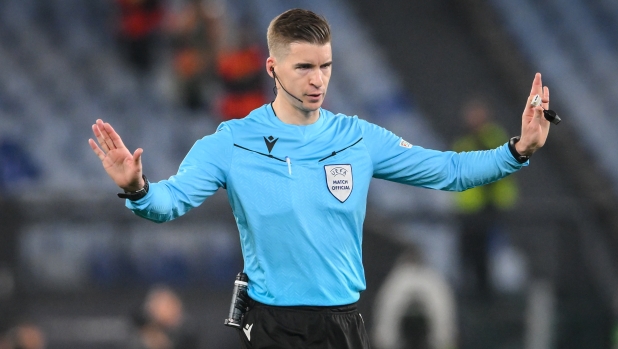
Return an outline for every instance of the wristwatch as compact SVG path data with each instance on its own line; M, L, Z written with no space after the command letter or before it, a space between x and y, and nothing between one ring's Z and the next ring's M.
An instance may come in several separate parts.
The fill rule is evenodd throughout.
M132 201L136 201L144 197L148 193L149 189L149 182L146 176L143 173L142 177L144 181L144 187L136 191L130 192L119 193L117 194L119 198L128 199Z
M513 156L519 163L523 163L527 162L530 158L530 156L525 156L518 153L515 147L515 144L520 140L520 136L516 136L509 139L508 147L510 151Z

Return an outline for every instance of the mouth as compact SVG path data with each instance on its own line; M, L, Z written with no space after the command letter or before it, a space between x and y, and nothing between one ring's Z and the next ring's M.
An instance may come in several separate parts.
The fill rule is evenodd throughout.
M310 97L310 99L317 99L321 98L323 94L321 93L315 93L313 94L307 94L308 97Z

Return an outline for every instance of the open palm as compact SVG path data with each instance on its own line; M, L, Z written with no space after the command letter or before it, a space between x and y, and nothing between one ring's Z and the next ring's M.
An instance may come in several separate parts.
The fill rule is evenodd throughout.
M541 74L537 73L533 81L531 91L526 106L522 115L522 121L521 140L518 142L517 147L521 154L530 155L545 144L548 135L550 124L543 116L543 109L549 109L549 91L548 87L542 85ZM532 100L537 93L542 98L542 107L535 107L530 104Z
M104 168L108 174L117 185L126 191L135 191L141 189L144 185L142 177L142 172L141 155L143 151L140 147L132 154L123 143L120 137L115 131L109 123L105 123L99 118L92 127L93 132L99 144L92 139L89 139L89 143L92 149L102 162Z

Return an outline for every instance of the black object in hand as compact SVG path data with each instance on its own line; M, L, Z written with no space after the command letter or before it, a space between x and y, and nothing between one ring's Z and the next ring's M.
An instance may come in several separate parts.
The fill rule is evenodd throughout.
M561 122L561 118L559 117L555 111L551 110L552 109L546 110L544 108L543 113L545 118L552 123L556 125Z

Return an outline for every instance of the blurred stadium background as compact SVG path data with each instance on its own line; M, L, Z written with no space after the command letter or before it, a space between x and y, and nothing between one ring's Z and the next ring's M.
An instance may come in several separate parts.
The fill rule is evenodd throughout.
M521 112L535 72L540 71L551 90L551 105L564 121L551 129L548 144L531 159L531 165L515 175L521 197L511 211L503 215L488 244L491 293L482 295L469 291L459 252L461 225L450 194L373 181L365 229L364 256L368 288L358 302L370 333L376 333L375 298L398 257L412 246L419 251L421 263L439 273L455 294L455 348L506 348L618 348L618 214L618 118L618 2L611 0L460 0L409 1L327 0L302 1L204 0L205 17L197 39L183 38L184 0L146 1L147 23L133 23L121 9L126 0L0 0L0 331L7 339L19 323L33 323L42 331L48 348L126 348L136 329L135 315L151 286L167 284L177 292L200 338L200 348L238 348L235 331L224 327L234 277L242 268L237 232L225 194L221 192L181 219L160 226L137 218L126 209L87 143L95 119L101 118L112 123L130 149L144 148L145 172L153 182L171 176L195 140L213 132L218 123L235 113L224 108L251 89L272 101L271 83L261 69L265 57L265 30L271 18L291 7L308 8L326 16L333 28L334 71L325 108L338 112L357 115L394 131L417 146L446 150L464 130L460 107L470 98L481 95L491 104L493 117L511 135L519 134ZM238 51L257 43L258 61L259 77L234 80L236 70L225 66L231 52ZM181 51L197 41L206 54L196 63ZM197 70L198 84L186 83ZM138 25L136 31L127 33L125 25ZM256 62L239 60L244 68Z

